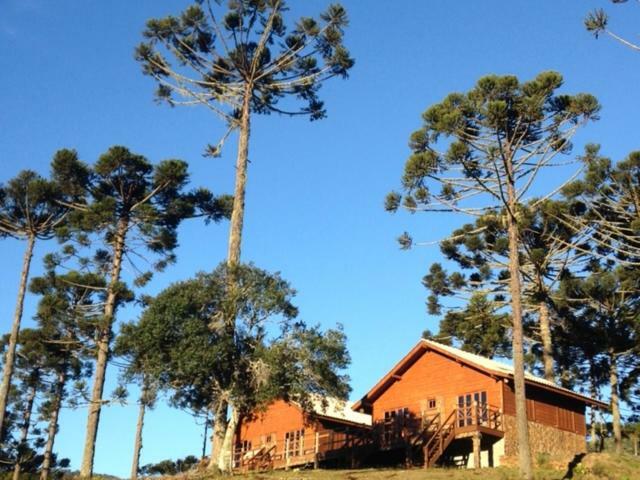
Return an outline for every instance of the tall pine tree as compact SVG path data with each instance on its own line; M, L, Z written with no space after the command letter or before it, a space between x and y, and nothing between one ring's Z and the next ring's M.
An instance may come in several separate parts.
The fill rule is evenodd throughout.
M523 335L522 285L519 254L520 232L519 227L520 207L540 171L551 165L554 158L570 150L570 140L579 126L596 117L599 107L595 98L584 93L572 96L556 94L562 83L562 76L554 72L543 72L532 80L522 83L514 76L490 76L480 79L470 92L451 94L423 114L423 126L410 137L410 146L413 152L406 163L402 180L404 199L397 192L387 196L386 207L394 211L402 204L411 211L445 211L480 215L501 210L508 235L508 266L511 309L517 434L521 472L525 479L532 479L532 471L525 397Z
M55 154L51 167L51 180L45 179L35 172L27 170L21 172L4 186L0 186L0 232L5 236L27 241L23 261L14 316L8 345L4 361L2 381L0 385L0 442L3 437L4 421L15 359L15 354L22 318L24 301L32 258L36 241L50 239L55 235L55 231L65 220L71 205L82 202L83 187L87 178L87 171L78 160L75 152L70 150L60 150Z

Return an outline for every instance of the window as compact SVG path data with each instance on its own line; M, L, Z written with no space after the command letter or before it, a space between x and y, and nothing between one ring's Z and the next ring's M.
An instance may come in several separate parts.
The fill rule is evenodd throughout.
M437 403L435 398L431 398L427 400L427 408L430 410L436 409L437 407Z
M303 454L304 446L304 429L294 431L285 433L285 452L287 457L292 457L299 456Z
M409 423L409 408L401 408L399 409L392 410L384 412L384 419L383 440L385 445L391 445L401 439L404 427Z
M488 419L488 414L487 395L486 391L481 391L458 396L458 426L461 427L473 425L477 418L477 423L485 423Z
M262 442L262 445L266 445L268 446L272 445L276 443L276 434L274 433L270 433L261 437Z

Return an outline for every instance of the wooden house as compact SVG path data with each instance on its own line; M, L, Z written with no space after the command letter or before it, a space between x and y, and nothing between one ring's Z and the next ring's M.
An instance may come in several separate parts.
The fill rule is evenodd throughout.
M355 412L351 403L329 398L322 398L314 396L312 400L312 408L308 412L295 402L275 401L264 412L259 412L239 425L236 436L234 455L234 468L239 471L248 471L295 467L308 465L328 467L332 466L351 467L364 457L372 447L371 424L371 415Z
M517 453L515 414L515 402L512 367L489 359L431 341L422 340L353 407L357 411L371 415L377 440L376 460L405 458L408 462L423 463L426 468L437 464L467 466L496 466L502 463L513 463ZM586 433L585 410L587 406L606 408L605 404L556 385L542 378L526 374L526 391L530 441L533 457L544 454L569 460L586 449Z

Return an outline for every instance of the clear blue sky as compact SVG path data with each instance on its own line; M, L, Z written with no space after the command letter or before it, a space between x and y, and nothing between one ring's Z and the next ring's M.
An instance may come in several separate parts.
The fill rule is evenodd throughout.
M297 288L301 318L328 326L343 322L349 338L353 400L365 392L414 344L425 328L437 330L437 319L426 315L421 277L440 252L434 247L402 252L394 239L407 229L419 240L435 240L446 235L462 218L384 213L384 195L397 185L406 158L408 134L419 125L421 111L451 91L469 89L480 76L491 73L515 74L525 79L550 68L565 74L565 92L593 92L603 104L602 119L576 136L576 154L587 140L602 143L604 152L616 159L640 147L637 116L640 103L640 56L606 38L596 41L581 27L584 14L595 5L611 9L612 27L637 39L640 32L640 9L632 4L615 7L604 1L510 0L497 1L343 0L352 20L346 40L357 62L348 81L333 81L322 89L330 116L319 123L273 116L255 120L252 138L243 257L268 270L277 270ZM205 144L217 141L223 126L204 109L170 108L152 102L153 83L141 74L132 53L147 18L179 12L188 1L0 0L0 181L6 181L24 167L46 173L52 154L61 147L76 148L84 161L91 162L111 145L122 144L154 161L174 157L190 161L194 183L219 192L232 192L234 143L216 160L201 157ZM192 221L180 229L179 263L158 276L147 292L154 293L172 282L215 267L225 256L227 224L207 226ZM200 452L203 430L187 415L161 405L147 416L142 464ZM95 471L125 476L129 473L136 415L134 390L129 406L105 408L99 431ZM8 332L14 307L23 244L7 239L0 244L0 331ZM86 410L64 411L56 450L77 468L81 457ZM295 12L317 14L329 0L292 0ZM33 273L41 272L41 255L55 248L55 243L38 244ZM23 325L30 326L36 299L28 297ZM120 320L134 319L136 311L121 311ZM117 371L109 369L109 386L113 386Z

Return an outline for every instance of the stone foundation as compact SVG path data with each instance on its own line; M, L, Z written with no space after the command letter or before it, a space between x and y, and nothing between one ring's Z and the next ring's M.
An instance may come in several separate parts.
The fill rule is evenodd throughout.
M571 461L577 454L586 453L586 440L584 436L539 423L529 421L529 435L532 458L534 462L538 461L541 455L547 455L549 460L567 462ZM517 463L518 448L517 443L516 421L514 416L508 415L504 415L504 421L505 435L504 456L499 463L504 464Z

